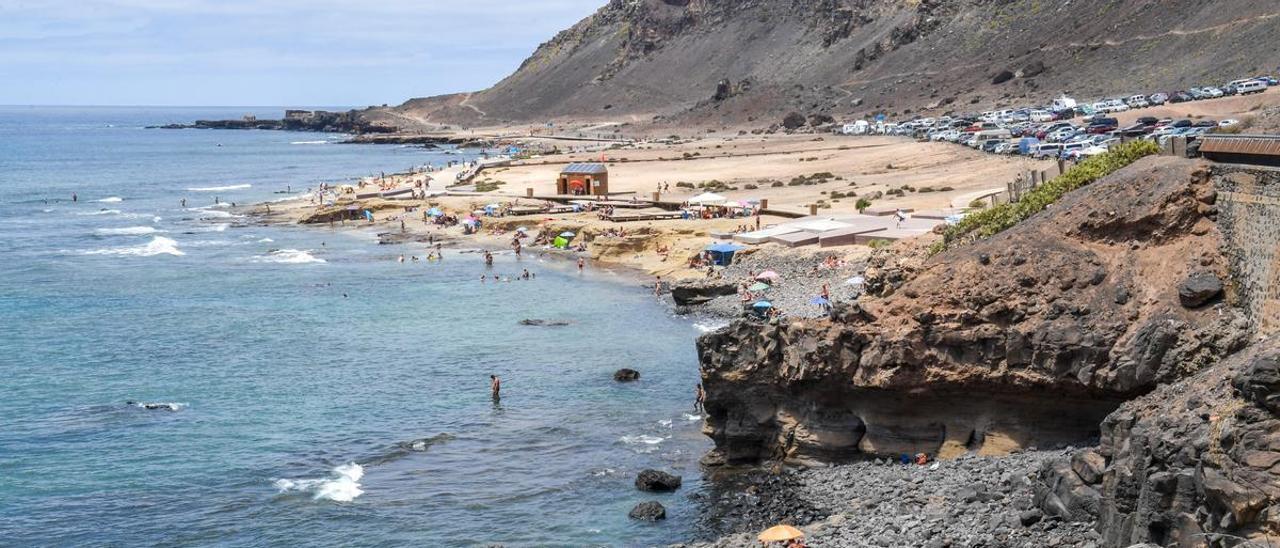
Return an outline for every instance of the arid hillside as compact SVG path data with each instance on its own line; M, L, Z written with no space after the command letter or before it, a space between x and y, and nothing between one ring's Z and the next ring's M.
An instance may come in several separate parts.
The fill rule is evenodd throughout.
M961 112L1048 99L1066 90L1082 98L1177 89L1221 82L1276 70L1274 37L1280 28L1280 2L1221 0L1077 0L1073 2L968 0L613 0L594 14L546 42L514 73L490 89L474 93L413 100L393 109L366 113L405 126L423 122L475 126L551 120L597 120L624 123L669 122L705 126L766 125L790 110L809 114L850 115Z

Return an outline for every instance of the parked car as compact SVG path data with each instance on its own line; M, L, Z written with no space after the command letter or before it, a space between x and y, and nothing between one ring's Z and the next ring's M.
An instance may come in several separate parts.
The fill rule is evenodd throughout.
M1194 123L1192 127L1199 128L1209 128L1218 127L1218 123L1213 120L1202 120Z
M1262 81L1269 86L1275 86L1280 83L1277 79L1271 76L1258 76L1254 80Z
M1213 98L1219 98L1224 96L1224 92L1218 88L1212 87L1209 87L1201 89L1210 97Z
M1031 122L1038 123L1048 122L1053 120L1053 114L1044 110L1031 110L1028 117Z
M1161 93L1157 93L1149 96L1147 100L1150 105L1162 105L1166 103L1170 98L1169 94Z
M1183 119L1175 122L1171 124L1172 127L1177 128L1188 128L1194 125L1192 121L1188 119Z
M1240 124L1240 121L1235 119L1225 119L1218 122L1218 127L1224 128L1234 126Z
M1144 116L1136 119L1136 123L1145 126L1154 127L1160 122L1157 118L1149 116Z
M1206 91L1200 88L1188 88L1187 93L1195 100L1200 100L1212 98L1212 95Z
M1195 100L1196 98L1188 92L1179 91L1169 96L1167 100L1168 103L1178 103L1189 102Z
M1136 109L1145 108L1151 106L1144 95L1135 95L1128 98L1125 103L1129 108Z

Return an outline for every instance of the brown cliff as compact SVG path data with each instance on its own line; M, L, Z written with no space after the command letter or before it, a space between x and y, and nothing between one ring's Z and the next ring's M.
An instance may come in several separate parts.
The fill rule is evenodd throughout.
M706 431L718 445L712 460L752 462L781 457L798 462L834 461L866 454L1000 452L1033 445L1065 444L1097 437L1099 421L1125 400L1195 372L1243 346L1248 325L1235 308L1220 298L1192 309L1180 302L1179 284L1197 275L1229 279L1209 168L1193 161L1151 157L1066 197L1046 211L989 240L934 256L889 296L839 308L831 321L784 321L776 325L741 322L699 339L698 347L708 394Z

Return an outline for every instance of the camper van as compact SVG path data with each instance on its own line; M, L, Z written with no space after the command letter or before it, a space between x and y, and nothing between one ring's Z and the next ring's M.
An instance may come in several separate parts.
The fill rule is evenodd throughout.
M1054 100L1052 106L1053 111L1058 112L1076 108L1078 104L1076 100L1067 96L1065 94Z
M1240 95L1244 95L1254 93L1262 93L1266 91L1267 87L1266 83L1260 80L1251 80L1235 85L1237 91Z
M871 124L864 120L860 120L853 123L844 124L842 130L842 134L847 135L864 135L868 133Z

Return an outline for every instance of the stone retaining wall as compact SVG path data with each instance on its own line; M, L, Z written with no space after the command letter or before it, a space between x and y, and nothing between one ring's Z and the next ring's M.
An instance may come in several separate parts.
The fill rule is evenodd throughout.
M1213 179L1218 192L1219 226L1223 232L1227 248L1224 252L1230 259L1232 274L1236 282L1233 295L1247 312L1251 323L1258 335L1267 336L1280 332L1280 169L1228 164L1218 164L1213 167Z

